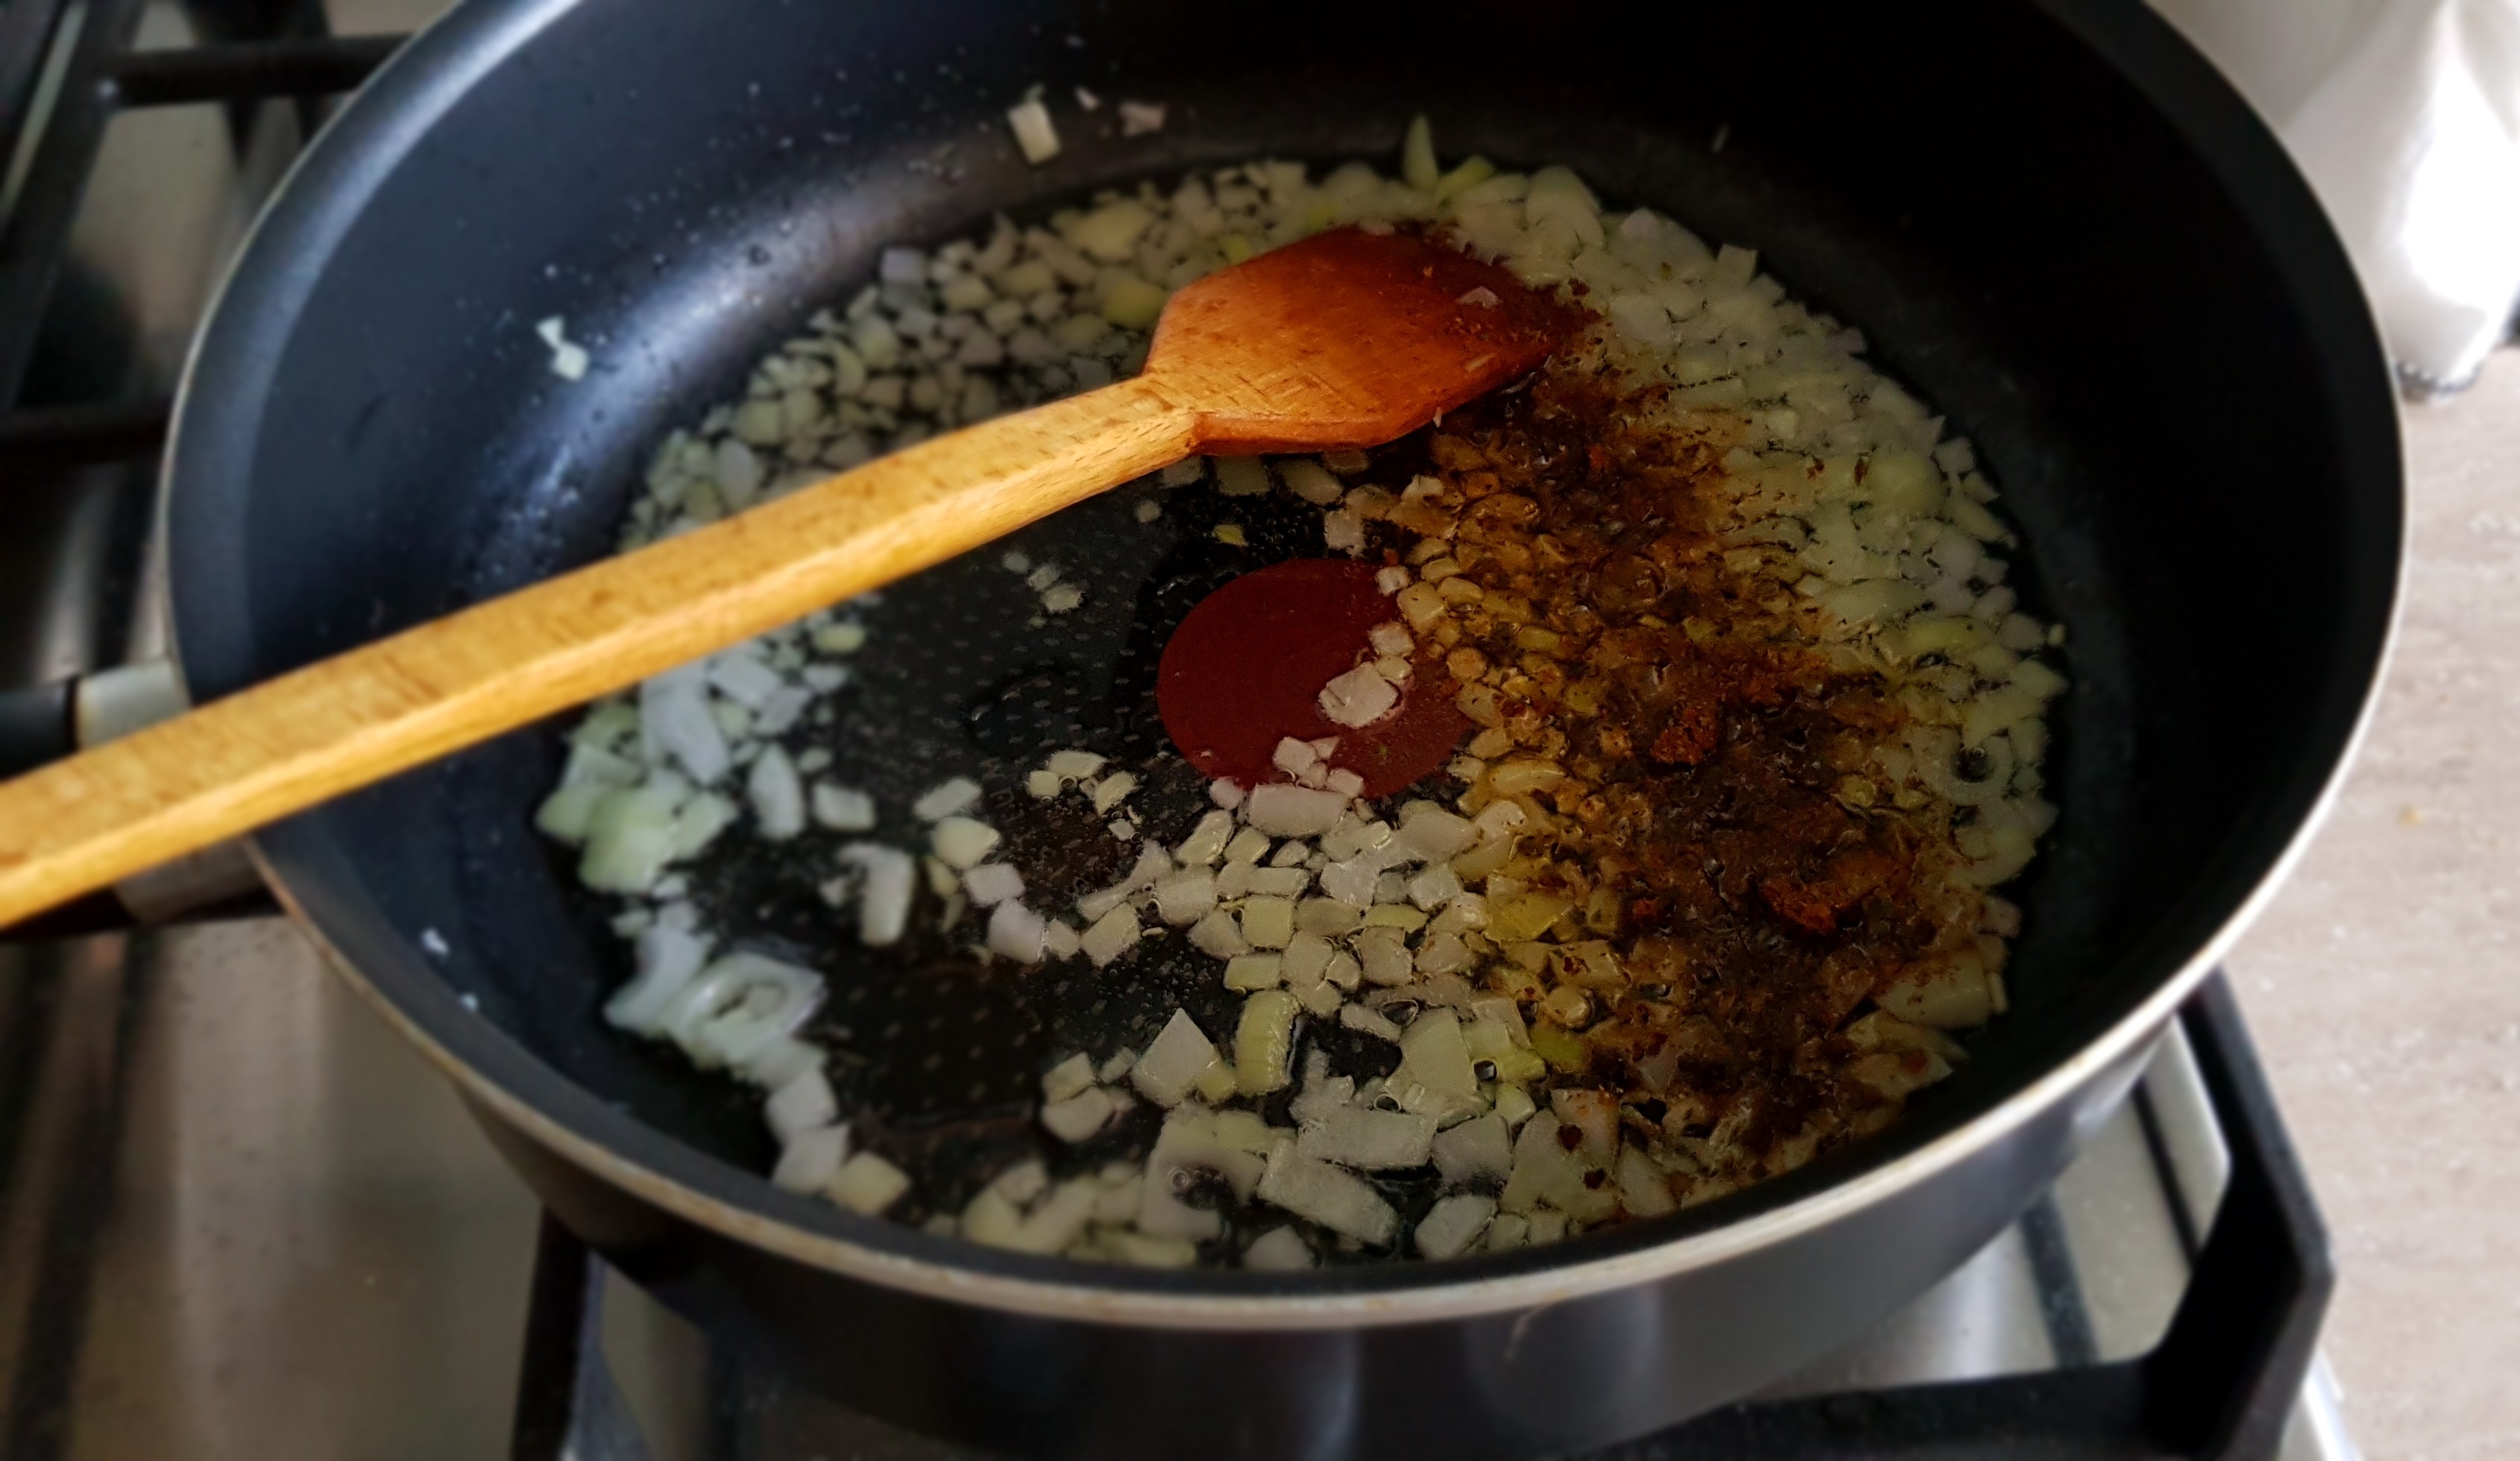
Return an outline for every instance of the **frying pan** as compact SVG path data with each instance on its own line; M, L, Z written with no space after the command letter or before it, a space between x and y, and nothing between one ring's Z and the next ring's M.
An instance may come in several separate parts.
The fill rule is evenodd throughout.
M1451 151L1575 167L1611 204L1651 204L1712 239L1747 244L1794 294L1865 330L1875 361L1972 435L2025 539L2014 567L2029 609L2070 629L2050 786L2064 813L2025 883L2013 1010L1891 1131L1729 1199L1549 1248L1457 1262L1279 1274L1116 1270L982 1250L773 1190L754 1100L608 1031L595 1012L622 961L527 821L559 756L552 732L520 733L271 828L254 845L272 887L348 978L458 1083L493 1136L564 1223L669 1304L849 1402L918 1427L1003 1446L1105 1454L1202 1446L1238 1454L1537 1454L1637 1434L1735 1396L1865 1328L1975 1251L2050 1179L2120 1098L2166 1018L2259 907L2324 803L2364 716L2390 624L2401 546L2400 463L2388 376L2360 293L2307 189L2233 94L2155 19L2125 0L1917 4L1174 5L1148 0L929 0L919 7L757 0L474 0L404 50L310 153L257 230L192 361L170 456L173 609L183 673L204 700L603 553L652 442L740 384L748 362L866 279L880 245L965 236L999 211L1036 218L1100 187L1268 155L1322 163L1386 153L1416 111ZM1027 168L1005 132L1003 111L1037 83L1063 106L1067 151ZM1171 106L1160 134L1126 140L1062 105L1075 86ZM532 323L559 314L599 362L582 383L552 376Z

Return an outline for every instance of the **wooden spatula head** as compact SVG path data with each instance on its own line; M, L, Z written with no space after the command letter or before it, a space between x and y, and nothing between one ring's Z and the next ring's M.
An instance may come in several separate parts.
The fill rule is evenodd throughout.
M1372 234L1350 226L1324 233L1191 284L1172 296L1156 328L1146 376L1197 405L1196 449L1222 455L1378 446L1536 369L1574 330L1576 315L1523 286L1508 272L1410 233Z

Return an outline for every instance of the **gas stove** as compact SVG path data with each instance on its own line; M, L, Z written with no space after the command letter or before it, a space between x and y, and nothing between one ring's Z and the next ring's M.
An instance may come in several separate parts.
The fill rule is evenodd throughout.
M115 930L131 910L102 899L0 947L0 1457L510 1455L522 1458L939 1457L968 1454L844 1410L722 1349L588 1256L502 1167L446 1084L335 980L228 858L128 895L184 926ZM330 110L439 2L10 0L0 7L0 687L20 709L59 704L29 690L164 655L155 465L183 350L254 210ZM1624 1457L2142 1455L2352 1456L2315 1343L2331 1280L2324 1233L2229 996L2218 979L2180 1015L2131 1100L2053 1187L1969 1263L1874 1330L1745 1402L1604 1454Z

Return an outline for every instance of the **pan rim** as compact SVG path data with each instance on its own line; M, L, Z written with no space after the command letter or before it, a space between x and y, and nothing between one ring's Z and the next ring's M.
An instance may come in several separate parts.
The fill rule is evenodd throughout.
M2330 706L2309 735L2326 770L2290 774L2261 811L2244 868L2274 826L2291 828L2204 945L2182 958L2155 950L2126 960L2119 973L2151 993L2064 1060L1954 1128L1800 1197L1751 1210L1735 1219L1661 1240L1641 1223L1629 1241L1572 1243L1501 1274L1486 1260L1267 1276L1213 1270L1167 1276L996 1252L832 1209L811 1227L767 1213L768 1179L665 1136L577 1086L463 1006L416 952L371 969L350 956L290 875L314 889L326 839L311 817L270 829L252 840L256 865L329 964L471 1097L548 1150L674 1216L752 1248L859 1280L1037 1317L1177 1328L1293 1329L1412 1323L1519 1311L1703 1269L1823 1228L1956 1167L2069 1099L2153 1036L2270 902L2327 817L2369 728L2397 637L2406 550L2401 492L2388 536L2391 569L2365 681L2340 734ZM252 270L256 257L303 253L345 226L397 155L390 139L426 130L436 111L579 0L482 0L454 12L401 51L321 143L302 157L254 230L185 367L166 465L169 525L184 521L182 485L251 443L258 412L236 412L253 362L277 353L276 310L307 282ZM2244 159L2261 184L2235 200L2262 232L2292 224L2296 237L2262 240L2296 269L2345 271L2341 247L2321 222L2304 241L2296 225L2317 206L2272 141L2225 84L2155 17L2097 0L2041 0L2041 5L2148 99L2226 183ZM2131 53L2142 58L2185 89L2175 99L2127 63ZM2374 626L2349 621L2339 664L2357 660ZM2270 155L2290 187L2270 193L2264 185ZM2393 456L2401 454L2392 407L2382 431ZM2330 388L2345 402L2354 384L2331 374ZM189 657L180 622L175 626L178 665Z

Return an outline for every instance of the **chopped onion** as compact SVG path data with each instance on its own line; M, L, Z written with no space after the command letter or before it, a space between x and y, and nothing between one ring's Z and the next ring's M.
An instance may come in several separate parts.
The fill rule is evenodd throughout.
M1177 1009L1163 1029L1138 1060L1128 1075L1134 1087L1159 1106L1174 1107L1186 1099L1203 1076L1220 1063L1217 1050L1186 1010Z
M1219 810L1206 813L1191 832L1174 851L1175 860L1185 867L1213 865L1220 858L1235 829L1235 820L1230 811Z
M1098 1086L1090 1086L1069 1097L1046 1103L1039 1112L1042 1126L1059 1139L1072 1144L1083 1141L1105 1126L1118 1108L1111 1093Z
M1244 900L1239 924L1243 939L1258 950L1283 949L1292 938L1294 905L1287 897L1256 896Z
M827 1186L846 1158L849 1130L845 1124L798 1131L788 1137L771 1178L775 1185L789 1191L812 1192Z
M706 661L706 679L708 684L729 700L752 710L760 709L785 683L779 673L752 656L738 649L718 654Z
M1280 955L1273 953L1251 953L1235 956L1228 961L1223 978L1224 985L1229 990L1244 992L1277 987L1282 980L1282 961Z
M1041 962L1044 955L1048 924L1042 916L1013 900L996 904L987 926L986 943L991 952L1026 964Z
M1405 1030L1401 1042L1402 1063L1389 1079L1389 1086L1405 1110L1427 1112L1440 1118L1482 1109L1477 1081L1457 1016L1448 1009L1427 1009Z
M1305 1271L1318 1265L1318 1259L1291 1225L1273 1228L1254 1239L1242 1254L1240 1262L1245 1268L1263 1271Z
M1300 1007L1292 996L1281 990L1271 989L1254 993L1245 999L1236 1034L1234 1062L1238 1087L1244 1095L1263 1095L1284 1087L1290 1081L1289 1064L1293 1046L1293 1026Z
M1429 1150L1435 1166L1448 1182L1461 1183L1507 1177L1512 1167L1511 1137L1505 1119L1491 1112L1454 1126L1435 1136Z
M666 1003L656 1022L698 1065L707 1068L738 1065L758 1046L801 1027L820 1003L825 982L815 972L758 954L740 952L717 958Z
M1299 1155L1361 1170L1407 1170L1426 1165L1436 1133L1435 1118L1418 1113L1383 1111L1347 1105L1302 1127L1296 1148Z
M1106 814L1135 790L1139 780L1132 773L1120 772L1102 778L1091 787L1092 804L1097 815Z
M1274 1147L1255 1193L1261 1200L1375 1247L1389 1244L1396 1234L1397 1216L1369 1183L1329 1164L1299 1155L1294 1141L1286 1138Z
M836 1097L821 1068L809 1068L775 1089L765 1104L765 1120L784 1143L792 1141L798 1134L815 1129L829 1127L837 1117Z
M640 933L634 947L636 973L605 1005L606 1019L617 1027L639 1034L655 1034L664 1007L699 972L711 949L708 939L659 923Z
M580 741L574 743L562 774L562 784L563 788L586 787L624 787L638 784L644 778L644 768L596 744Z
M752 1048L733 1067L742 1079L765 1089L778 1090L810 1071L819 1072L825 1068L827 1057L821 1048L791 1035L770 1040Z
M1067 750L1053 753L1043 768L1065 780L1079 780L1097 774L1105 763L1105 758L1094 753L1078 750Z
M1261 459L1250 457L1221 457L1212 459L1212 468L1216 478L1218 491L1224 496L1255 496L1267 493L1271 489L1272 479L1267 465Z
M839 850L838 861L862 873L863 887L860 896L860 941L871 947L884 947L898 942L906 928L915 893L916 863L908 853L878 843L850 843Z
M1139 857L1128 874L1118 883L1079 899L1077 906L1081 915L1090 921L1100 921L1114 908L1148 891L1175 871L1169 856L1159 845L1149 841L1143 846Z
M878 1216L909 1191L912 1179L899 1168L872 1152L862 1152L844 1161L825 1189L835 1203L866 1216Z
M535 826L547 836L572 846L581 845L585 840L595 805L614 788L602 784L589 783L562 786L549 795L538 807L535 818Z
M588 816L584 853L577 872L584 885L599 892L643 893L653 887L676 851L676 809L681 798L670 789L652 786L605 792Z
M1252 952L1249 944L1243 938L1234 913L1218 908L1201 916L1192 928L1188 937L1193 947L1215 958L1226 959Z
M1095 1070L1090 1056L1080 1050L1055 1064L1041 1079L1043 1100L1054 1103L1064 1100L1092 1086L1095 1083Z
M1204 917L1214 908L1217 899L1217 884L1215 876L1204 869L1176 875L1157 883L1152 890L1158 915L1167 923L1177 926L1191 925Z
M1347 807L1348 799L1335 793L1297 786L1271 784L1254 788L1248 798L1247 815L1252 827L1272 836L1317 836L1331 829Z
M1446 861L1467 849L1478 831L1472 822L1428 803L1413 803L1403 812L1397 839L1413 859L1429 863Z
M789 840L803 831L807 816L803 787L790 758L783 748L775 744L765 747L752 763L746 781L746 795L752 807L761 836L772 841Z
M1354 944L1366 981L1388 986L1408 983L1415 975L1414 957L1407 946L1405 933L1401 929L1385 925L1372 925L1361 931Z
M1297 931L1290 937L1283 950L1283 972L1287 985L1299 991L1322 982L1334 950L1325 937L1309 931Z
M1123 906L1112 909L1091 926L1083 936L1080 947L1089 959L1098 967L1104 967L1135 947L1143 933L1133 910Z
M1405 1032L1381 1013L1360 1004L1345 1004L1339 1009L1338 1018L1340 1026L1395 1043L1400 1041Z
M812 788L811 805L813 819L817 824L832 830L850 832L873 830L878 822L874 799L865 791L819 782Z
M1419 1254L1431 1259L1453 1258L1471 1249L1498 1211L1495 1200L1482 1195L1462 1193L1439 1199L1415 1230L1414 1242Z
M1024 885L1020 872L1010 863L986 863L969 868L962 876L963 889L975 907L992 907L1023 897Z
M948 816L935 822L930 835L931 847L936 857L948 866L960 870L973 867L986 859L996 848L1001 840L999 832L986 824L966 817Z
M1663 1216L1677 1210L1678 1206L1663 1171L1642 1150L1631 1146L1618 1157L1616 1175L1621 1203L1631 1215L1642 1218Z
M921 820L932 822L968 811L980 803L982 787L970 778L956 776L929 789L914 802L912 811Z
M674 860L681 861L696 857L705 849L725 827L733 823L738 814L734 803L712 792L699 792L689 799L676 813L674 832Z
M1278 474L1297 497L1317 507L1328 507L1337 502L1344 494L1344 485L1326 468L1311 459L1296 458L1280 461L1277 465Z
M1060 141L1048 109L1039 99L1028 99L1010 109L1006 114L1022 155L1027 162L1037 166L1054 158L1060 153Z
M1393 713L1399 702L1399 690L1371 663L1359 665L1329 681L1317 695L1322 713L1334 724L1354 728L1370 726Z
M727 773L732 760L722 731L710 709L704 682L705 663L685 666L644 682L639 690L641 729L646 759L653 766L670 756L700 785L712 784Z

